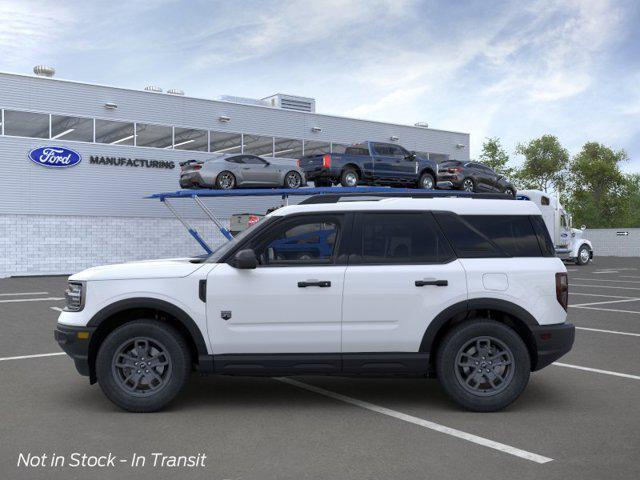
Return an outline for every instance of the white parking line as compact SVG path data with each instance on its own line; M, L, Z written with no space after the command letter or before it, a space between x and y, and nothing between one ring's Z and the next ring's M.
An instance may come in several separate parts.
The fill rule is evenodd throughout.
M53 301L64 300L64 298L62 297L47 297L45 298L40 298L20 299L16 299L0 300L0 303L12 303L23 302L44 301Z
M588 281L593 281L591 280L602 282L626 283L628 283L635 284L640 283L640 281L636 280L637 281L629 280L621 280L603 279L599 278L595 279L587 278L582 278L574 277L573 280Z
M0 361L18 360L25 359L56 356L65 355L65 353L63 352L58 352L54 353L50 353L40 354L28 355L20 356L8 357L0 358Z
M597 305L616 303L631 302L640 300L640 298L630 298L626 299L621 299L604 301L587 303L570 305L571 306L575 308L575 307L579 307Z
M46 295L50 293L48 292L21 292L17 293L0 293L0 296L13 296L32 295Z
M615 285L590 285L576 284L570 283L569 286L572 287L580 287L601 288L613 289L632 290L640 290L640 288L638 287L623 287Z
M619 275L620 278L633 278L640 279L640 276L634 275Z
M575 295L592 296L597 297L616 298L625 299L636 298L634 297L622 296L603 294L588 293L580 292L575 292L571 291L570 293L570 297Z
M601 311L612 312L621 313L636 314L640 314L640 311L635 311L616 309L611 309L595 307L587 306L575 306L569 305L570 308L574 308L585 309Z
M62 312L63 310L63 309L59 307L52 306L49 308L55 311Z
M596 332L615 334L631 336L636 336L640 337L640 333L636 333L624 332L608 330L583 327L576 327L578 326L574 327L578 330L582 330Z
M576 365L554 362L553 365L569 368L591 372L604 374L637 380L640 380L640 376L611 371L604 370L587 367L580 366Z
M554 459L546 457L491 440L472 434L413 416L394 410L317 387L288 378L277 378L278 381L356 406L401 420L474 443L518 457L541 464L548 463Z

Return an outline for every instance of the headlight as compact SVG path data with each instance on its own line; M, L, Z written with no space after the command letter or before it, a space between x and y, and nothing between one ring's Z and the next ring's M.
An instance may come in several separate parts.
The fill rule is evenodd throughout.
M82 310L84 306L85 292L85 284L81 282L69 282L65 295L66 304L64 310L66 311L77 312Z

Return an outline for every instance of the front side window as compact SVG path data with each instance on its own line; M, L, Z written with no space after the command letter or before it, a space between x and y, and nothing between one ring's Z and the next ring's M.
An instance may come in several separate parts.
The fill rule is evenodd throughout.
M236 156L234 157L226 158L226 162L239 164L243 164L245 163L244 158L246 157L240 156Z
M4 112L4 135L38 138L49 138L49 115L45 114L6 110Z
M339 222L336 218L326 219L312 219L289 222L267 235L267 238L256 247L256 252L260 265L327 265L333 263L339 230Z
M354 263L375 264L407 264L446 263L454 258L453 252L430 214L420 213L370 213L359 215L360 220L356 235L358 240L353 259Z

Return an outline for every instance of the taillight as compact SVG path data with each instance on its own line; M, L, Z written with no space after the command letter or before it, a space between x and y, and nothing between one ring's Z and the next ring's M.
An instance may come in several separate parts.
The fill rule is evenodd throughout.
M556 294L557 300L560 304L566 311L568 306L568 297L569 289L568 280L568 276L566 272L559 272L555 274L556 286Z
M458 173L462 171L462 169L458 167L453 167L455 168L450 168L449 171L451 173Z
M326 154L324 155L323 156L323 160L322 167L325 168L330 168L331 166L331 158L330 154Z
M300 159L297 159L296 162L297 167L300 167Z
M193 170L200 170L202 168L202 164L194 164L192 167Z

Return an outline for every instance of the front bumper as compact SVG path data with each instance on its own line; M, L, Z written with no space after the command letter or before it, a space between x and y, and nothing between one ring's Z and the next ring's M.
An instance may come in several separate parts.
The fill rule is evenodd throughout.
M531 371L535 371L545 367L552 363L570 351L573 345L575 336L575 326L570 323L564 323L560 324L544 325L530 327L535 340L537 352L537 360Z
M89 345L94 332L95 328L80 326L70 326L57 324L54 333L54 337L57 342L65 353L73 359L77 370L82 376L90 376L89 357Z

